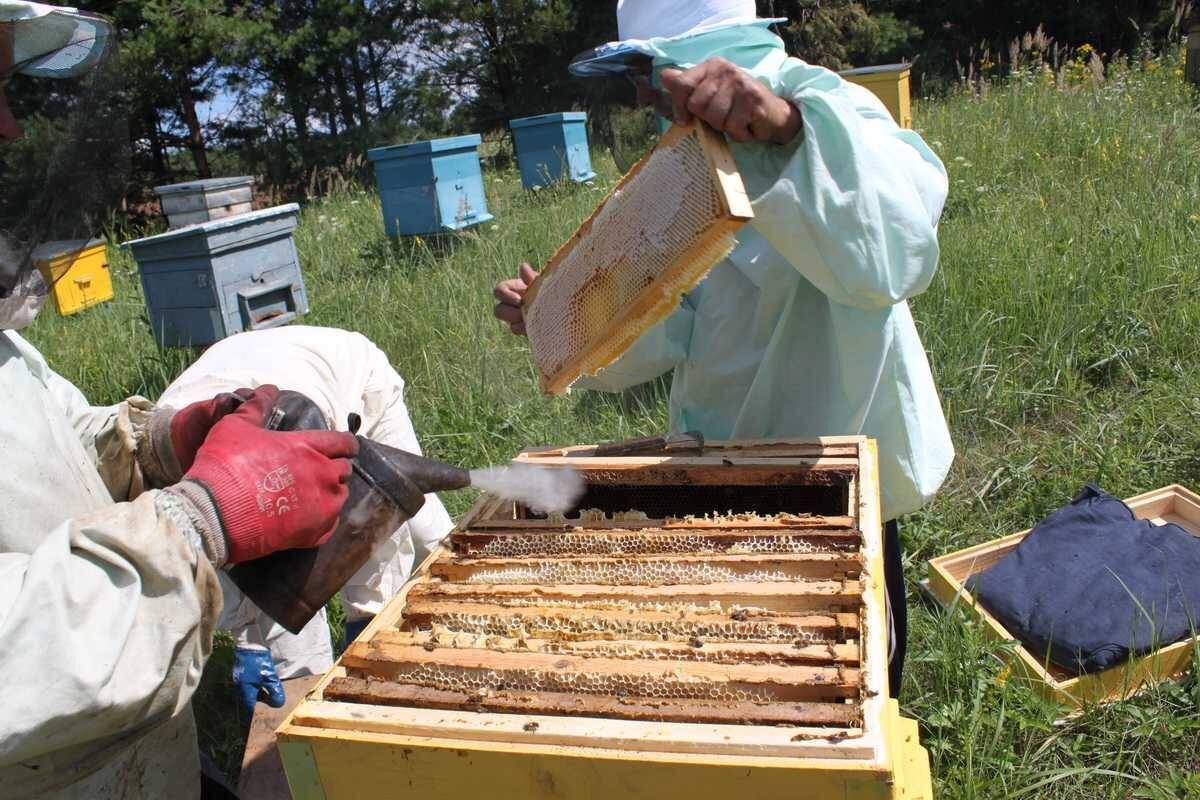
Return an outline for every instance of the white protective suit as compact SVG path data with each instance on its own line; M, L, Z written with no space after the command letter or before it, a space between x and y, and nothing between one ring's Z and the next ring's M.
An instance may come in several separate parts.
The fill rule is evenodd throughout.
M305 394L319 406L332 429L345 430L350 412L362 416L361 436L417 454L421 452L404 400L404 382L390 364L385 354L364 336L342 330L302 326L291 326L239 334L214 344L164 391L158 403L176 408L242 387L254 388L267 383ZM437 495L429 494L421 511L378 547L372 557L341 590L349 621L372 616L400 589L418 559L422 559L454 526ZM222 586L225 591L225 611L219 625L232 631L240 647L266 647L271 650L280 679L323 673L332 665L332 652L324 610L296 636L276 624L222 575Z
M211 635L222 605L217 577L177 499L165 492L141 491L143 483L135 455L153 407L138 397L111 407L91 407L80 391L49 368L39 353L13 331L0 334L0 554L0 672L8 688L0 712L0 796L22 797L46 794L71 798L185 798L199 796L198 754L190 701L211 648Z
M803 131L791 144L730 144L753 204L755 219L738 233L738 246L689 294L668 320L650 330L610 367L576 386L617 391L673 370L670 409L672 431L696 430L713 439L865 434L878 440L884 520L916 510L931 498L946 478L954 453L932 375L906 300L927 288L938 264L937 224L949 188L944 166L916 133L899 128L876 96L827 70L786 56L782 41L761 22L721 26L670 38L627 40L625 44L653 57L656 72L666 67L686 69L718 55L734 63L802 111ZM622 31L652 27L654 8L664 21L684 0L640 1L639 28L622 18ZM744 4L709 2L736 11Z

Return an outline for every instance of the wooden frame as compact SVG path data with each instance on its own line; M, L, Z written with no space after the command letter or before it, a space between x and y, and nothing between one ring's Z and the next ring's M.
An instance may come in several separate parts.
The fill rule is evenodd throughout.
M640 290L633 301L600 332L592 337L580 352L551 374L539 369L542 392L561 395L582 374L594 372L612 362L632 344L636 337L665 316L676 306L682 293L695 286L722 255L715 253L732 234L755 215L726 139L702 122L695 121L687 126L674 125L663 137L660 142L625 175L569 240L560 247L528 290L522 307L531 314L546 280L553 279L567 255L591 234L593 225L611 199L622 193L655 153L673 146L685 137L698 136L716 185L721 211L698 239L649 285ZM538 338L535 330L530 330L530 342L537 363Z
M850 525L862 532L858 561L844 578L835 572L789 584L609 585L526 586L437 580L456 559L447 545L432 555L280 728L281 750L296 797L330 797L366 791L376 776L348 776L334 752L354 752L391 776L425 786L415 771L455 769L445 755L455 753L496 772L477 776L501 796L593 796L597 785L610 785L633 797L710 797L722 787L740 786L754 796L788 798L800 788L848 797L930 797L927 758L916 740L915 724L901 719L886 686L887 636L877 478L874 443L859 437L809 442L738 442L709 444L702 455L593 459L585 447L523 453L519 461L588 463L589 472L671 469L714 470L722 452L758 462L774 452L780 462L796 460L795 475L820 475L823 462L834 461L848 482L847 505L840 517L796 518L799 536L841 536ZM413 622L429 604L454 605L480 615L490 610L471 606L526 594L545 600L604 600L640 594L646 599L749 600L763 612L807 620L829 614L828 623L859 632L848 644L709 644L701 656L687 642L646 640L622 660L606 657L604 639L574 643L565 654L546 643L490 637L485 651L473 642L455 651ZM662 700L647 708L625 700L602 701L580 717L572 695L541 691L478 696L466 711L459 696L422 693L420 707L411 707L413 688L385 681L390 672L429 662L463 668L573 670L586 659L589 674L653 672L653 662L639 661L644 650L647 658L667 658L679 680L712 674L739 684L784 686L789 706ZM484 495L460 522L450 542L457 549L498 533L499 516L508 513L507 526L529 533L554 532L545 520L514 519L513 506ZM722 534L723 521L709 520L660 520L661 530L686 535L753 536L755 528ZM433 797L463 797L468 791L458 776L439 775L426 787ZM621 535L628 527L585 529L587 535ZM743 655L751 653L772 663L738 666ZM841 692L856 698L857 708L830 701ZM573 789L548 792L544 780ZM734 459L723 469L740 471ZM653 610L638 615L652 621Z
M1099 672L1078 676L1040 659L1021 644L1016 647L1012 663L1019 679L1026 681L1038 694L1049 700L1074 707L1123 699L1136 693L1150 682L1178 676L1191 666L1195 647L1200 647L1200 636L1172 644L1126 664ZM1007 642L1016 639L1001 623L977 602L964 584L969 577L990 567L1016 547L1030 531L1026 530L933 559L928 564L929 589L941 605L960 608L983 625L989 637ZM1179 485L1172 485L1125 500L1136 517L1161 523L1173 522L1200 537L1200 496Z

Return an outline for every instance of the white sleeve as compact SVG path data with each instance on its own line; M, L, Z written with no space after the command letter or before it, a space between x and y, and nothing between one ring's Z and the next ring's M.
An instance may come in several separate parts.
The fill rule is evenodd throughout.
M924 291L932 279L939 257L936 226L949 189L944 166L916 133L899 128L876 97L827 70L788 58L778 76L779 92L802 111L803 133L786 146L757 143L731 145L751 198L755 214L753 225L804 277L835 302L863 308L883 308Z
M120 503L62 523L48 534L31 553L0 552L0 675L19 677L20 691L12 691L0 707L0 764L12 764L67 747L158 723L181 710L190 700L211 650L211 634L222 604L216 574L206 557L196 551L160 492L147 492L133 502Z

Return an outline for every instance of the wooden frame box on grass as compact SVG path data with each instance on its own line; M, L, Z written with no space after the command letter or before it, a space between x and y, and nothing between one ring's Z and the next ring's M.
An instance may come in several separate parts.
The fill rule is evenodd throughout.
M745 797L931 798L928 758L918 742L915 722L901 718L887 687L887 641L876 460L874 442L858 437L709 443L688 456L664 450L631 456L600 457L592 446L526 451L518 462L581 470L588 488L574 512L552 517L485 495L278 730L280 748L292 790L297 799L411 795L427 798L522 797L677 799Z
M1039 658L1023 645L1015 647L1013 663L1017 677L1027 682L1041 697L1073 707L1122 699L1133 695L1148 683L1179 676L1191 667L1200 636L1172 644L1122 665L1099 672L1079 676ZM932 559L929 563L929 590L943 606L955 605L964 609L968 615L982 623L988 635L999 640L1017 639L1001 623L977 602L965 585L969 577L990 567L1016 547L1030 531L1026 530L1009 536ZM1159 524L1171 521L1194 535L1200 536L1200 496L1181 486L1172 485L1125 500L1137 518L1151 520Z

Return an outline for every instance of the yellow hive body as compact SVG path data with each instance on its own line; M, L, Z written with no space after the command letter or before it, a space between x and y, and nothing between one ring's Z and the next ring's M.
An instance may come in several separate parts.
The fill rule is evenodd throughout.
M1022 645L1014 649L1012 661L1015 679L1025 681L1035 691L1047 700L1075 707L1127 698L1154 681L1178 676L1190 668L1200 640L1198 636L1165 647L1121 666L1081 676L1045 662ZM982 623L986 632L994 639L1009 641L1016 639L999 621L978 604L965 585L969 577L990 567L1014 549L1030 531L1025 531L939 557L929 561L929 588L942 605L956 604ZM1125 501L1137 518L1177 524L1194 535L1200 536L1200 496L1177 484L1130 498Z
M591 216L549 262L526 296L524 313L529 340L544 391L555 395L564 391L582 374L592 374L611 363L643 333L675 309L682 294L694 286L734 247L734 232L754 215L725 139L701 123L673 127L656 147L625 176Z
M33 260L51 289L56 308L61 315L69 315L114 297L113 288L106 255L106 247L103 240L90 240L49 242L40 246L34 251Z
M865 87L877 96L885 105L898 125L903 128L912 128L912 120L910 89L911 64L893 64L888 65L847 70L840 73L842 77L851 82Z
M518 460L553 469L580 469L588 488L577 509L562 516L542 517L517 504L485 495L279 729L280 750L295 798L344 798L409 793L434 800L477 796L689 800L731 797L931 798L929 767L913 722L902 718L887 691L887 635L874 443L860 437L832 437L814 441L714 442L687 456L656 451L633 456L599 456L588 446L526 452Z

